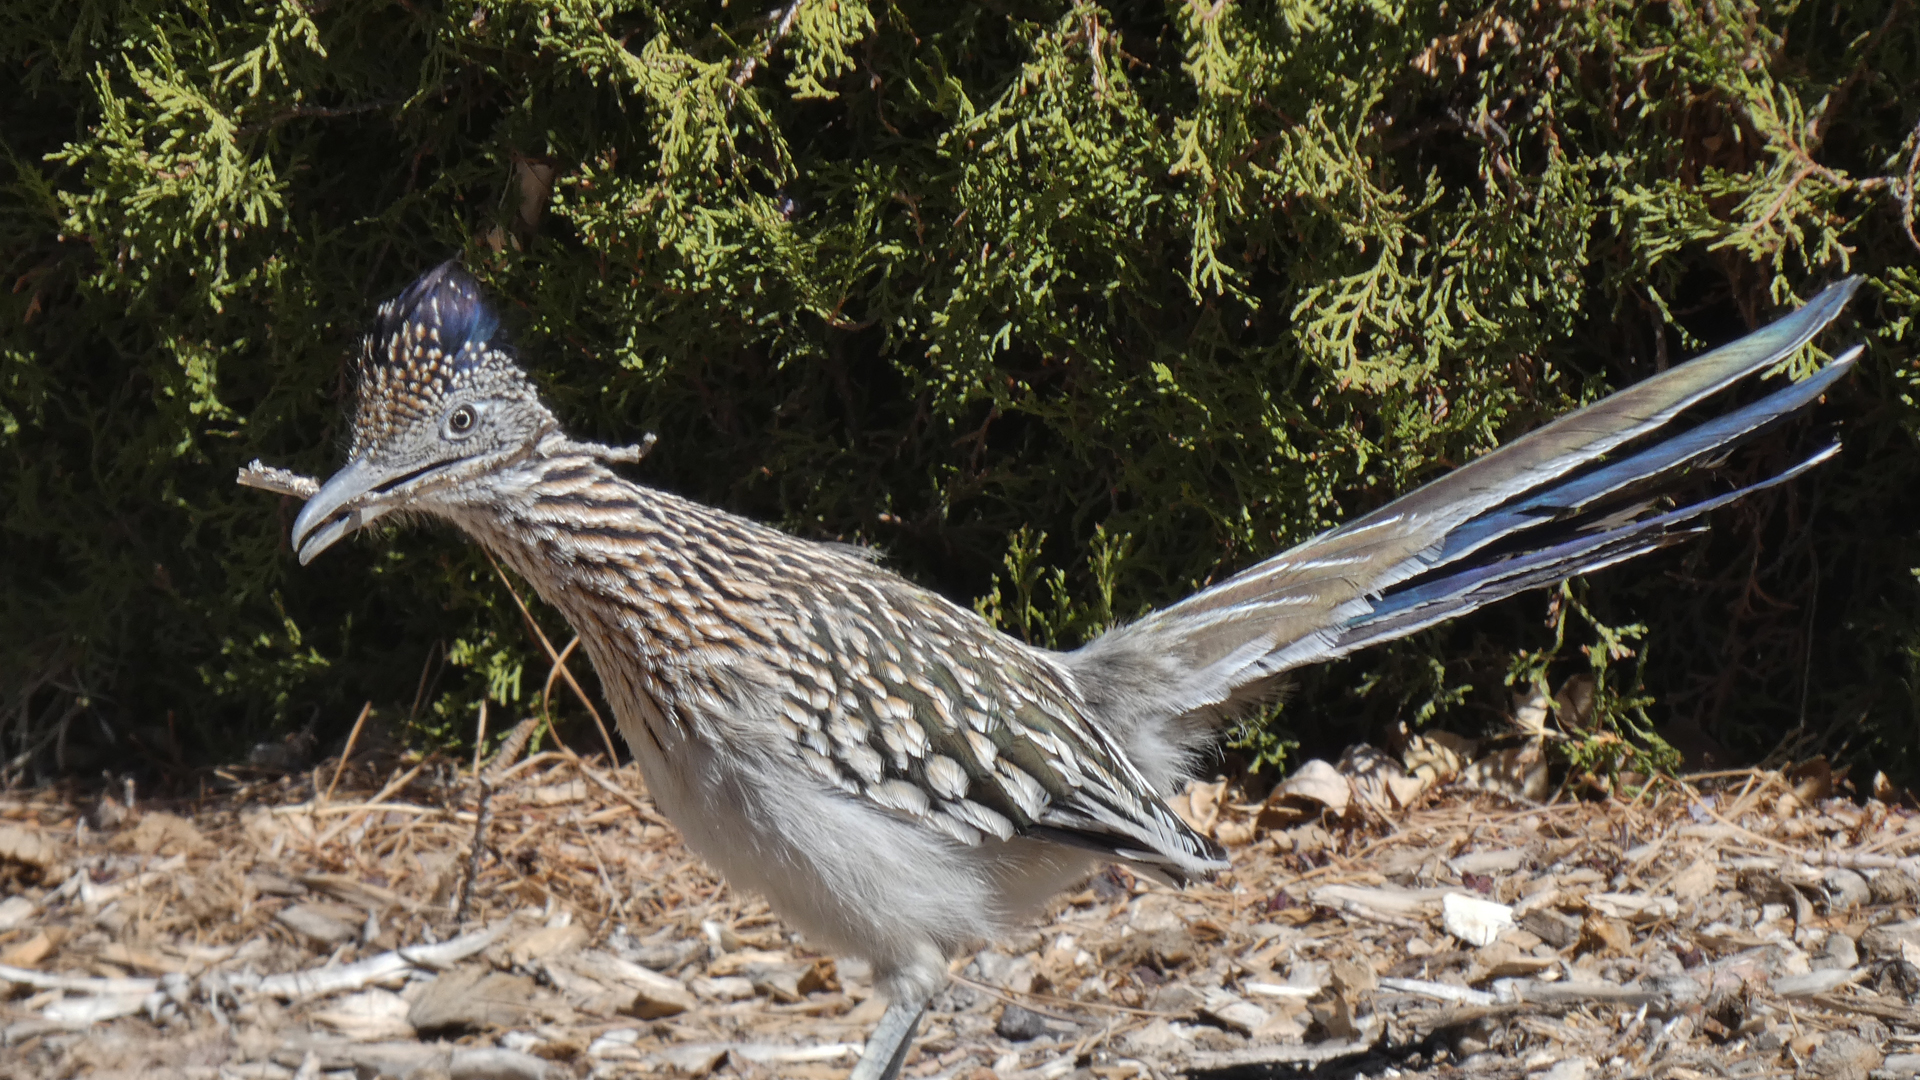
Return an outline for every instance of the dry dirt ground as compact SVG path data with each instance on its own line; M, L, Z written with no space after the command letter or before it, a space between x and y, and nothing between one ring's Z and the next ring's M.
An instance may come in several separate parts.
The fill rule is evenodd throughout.
M1528 799L1408 777L1400 760L1372 751L1309 767L1258 802L1223 783L1190 788L1180 808L1232 851L1233 871L1181 893L1112 870L1056 903L1044 924L956 961L905 1070L912 1078L1256 1076L1379 1077L1886 1077L1920 1072L1920 858L1920 817L1899 806L1831 797L1826 772L1733 774L1658 784L1634 797ZM229 774L227 790L169 806L40 790L0 794L0 1077L624 1077L629 1076L844 1077L879 1006L864 966L812 951L754 898L733 893L686 852L628 773L555 751L517 760L509 752L480 771L438 756L316 770L270 781Z

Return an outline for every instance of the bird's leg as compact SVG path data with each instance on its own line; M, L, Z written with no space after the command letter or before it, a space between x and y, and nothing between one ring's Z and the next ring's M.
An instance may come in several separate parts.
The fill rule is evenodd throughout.
M855 1067L847 1080L897 1080L921 1017L925 1011L929 997L923 994L911 998L903 997L893 1000L872 1032Z

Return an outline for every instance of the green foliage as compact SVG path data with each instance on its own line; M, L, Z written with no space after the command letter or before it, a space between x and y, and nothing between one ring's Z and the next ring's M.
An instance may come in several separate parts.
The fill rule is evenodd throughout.
M1518 651L1513 657L1505 680L1520 713L1523 701L1553 702L1551 709L1557 728L1553 745L1565 761L1576 770L1610 777L1626 769L1639 772L1670 771L1681 765L1680 753L1658 734L1646 708L1655 703L1644 687L1646 624L1608 626L1594 615L1571 583L1561 583L1550 604L1547 622L1552 634L1552 643L1538 649ZM1570 615L1589 631L1594 640L1576 650L1586 658L1585 670L1567 676L1556 696L1549 681L1554 668L1564 668ZM1614 665L1631 658L1638 661L1624 681L1616 676Z
M901 569L1037 641L1061 646L1334 524L1557 413L1751 327L1844 272L1871 276L1857 311L1869 358L1831 409L1849 439L1842 462L1717 517L1712 539L1596 579L1576 615L1582 643L1621 647L1606 626L1645 626L1634 679L1609 681L1602 721L1644 749L1653 723L1697 725L1738 755L1756 755L1792 726L1863 715L1851 752L1920 779L1915 458L1920 13L1902 0L1478 6L1338 0L941 4L809 0L767 15L749 4L483 0L463 5L79 0L62 8L0 0L1 456L0 744L15 756L61 725L72 769L88 741L224 756L287 726L342 731L368 699L434 740L467 738L479 700L525 711L548 667L501 582L473 549L442 530L385 530L299 569L284 540L296 506L232 486L234 469L254 457L322 476L339 463L350 353L374 303L456 252L485 278L558 409L585 438L662 437L645 479L814 536L874 543ZM1259 754L1364 736L1383 721L1494 722L1511 711L1506 676L1559 680L1596 663L1563 636L1568 594L1552 626L1534 598L1312 674L1251 743ZM552 612L535 612L558 646L568 635Z

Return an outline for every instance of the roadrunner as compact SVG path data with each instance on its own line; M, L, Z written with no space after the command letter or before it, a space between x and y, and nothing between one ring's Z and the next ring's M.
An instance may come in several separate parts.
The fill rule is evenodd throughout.
M1704 399L1788 357L1838 314L1858 284L1842 281L1774 325L1553 422L1371 513L1067 653L1036 648L998 632L977 615L886 570L852 546L810 542L629 480L608 466L638 454L570 439L521 369L473 281L451 262L429 272L381 308L363 347L349 462L308 499L292 530L301 563L390 513L454 523L527 580L579 633L657 805L733 884L760 892L812 941L867 958L889 1003L852 1075L857 1080L897 1077L921 1015L959 950L997 936L1101 863L1116 861L1175 884L1227 867L1225 853L1162 802L1196 770L1224 722L1272 696L1283 672L1407 634L1520 592L1662 548L1702 529L1701 515L1748 492L1787 480L1835 454L1837 444L1764 481L1675 506L1666 495L1681 476L1712 465L1742 441L1809 406L1854 364L1858 346L1808 379L1691 426L1674 421Z

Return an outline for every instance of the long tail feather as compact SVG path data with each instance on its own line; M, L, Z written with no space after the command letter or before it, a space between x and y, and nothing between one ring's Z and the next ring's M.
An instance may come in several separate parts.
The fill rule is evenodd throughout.
M1589 573L1703 532L1695 519L1751 493L1784 483L1837 455L1841 445L1834 443L1780 474L1700 502L1599 533L1591 533L1540 550L1403 587L1382 598L1367 615L1351 621L1334 635L1329 647L1338 655L1402 637L1462 613L1534 588L1547 586L1575 575Z
M1813 376L1775 392L1736 411L1664 441L1643 452L1583 474L1544 493L1487 512L1449 533L1434 565L1443 565L1471 554L1492 540L1547 518L1566 518L1587 510L1601 500L1617 497L1630 487L1646 487L1705 460L1724 455L1728 449L1782 421L1818 400L1837 380L1851 370L1862 350L1858 345Z
M1146 741L1136 756L1179 755L1211 718L1258 697L1280 672L1410 633L1506 597L1646 553L1697 532L1700 515L1753 491L1782 482L1831 457L1834 447L1755 485L1662 512L1653 505L1673 482L1809 407L1855 364L1857 347L1813 376L1718 417L1671 434L1654 434L1709 397L1790 357L1839 314L1860 283L1853 277L1829 287L1794 313L1737 341L1552 422L1364 516L1125 627L1118 628L1065 658L1102 712L1128 737ZM1652 445L1614 458L1611 452L1651 437Z

